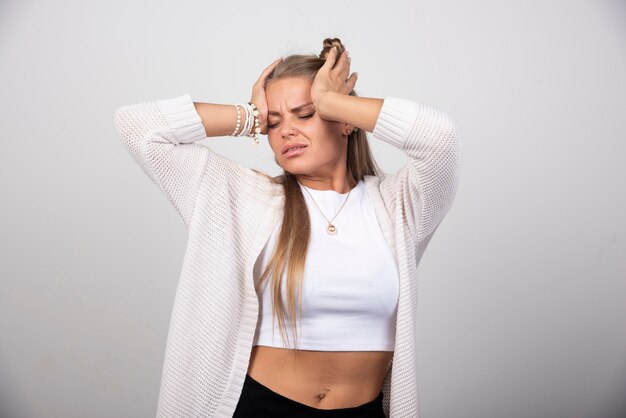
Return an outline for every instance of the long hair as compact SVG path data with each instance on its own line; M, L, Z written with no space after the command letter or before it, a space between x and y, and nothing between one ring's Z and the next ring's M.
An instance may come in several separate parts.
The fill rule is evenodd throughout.
M286 338L285 311L281 290L283 275L286 269L287 312L291 322L293 335L295 339L292 354L295 354L298 338L296 319L301 316L302 282L311 229L310 218L303 194L295 175L283 169L283 174L269 178L274 183L282 185L285 197L281 230L273 253L258 283L258 287L271 276L272 280L272 300L273 314L272 329L277 318L284 349L288 347L289 337ZM269 81L288 78L306 78L312 81L325 62L327 56L333 46L338 46L337 57L345 50L339 38L326 38L323 42L323 48L319 56L312 55L291 55L283 59L266 78L266 86ZM379 176L380 170L372 157L365 130L357 129L348 136L346 165L349 181L353 187L367 175ZM353 89L350 95L357 96Z

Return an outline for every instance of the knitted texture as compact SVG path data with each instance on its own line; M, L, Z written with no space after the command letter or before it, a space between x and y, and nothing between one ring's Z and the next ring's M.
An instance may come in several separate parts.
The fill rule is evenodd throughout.
M207 136L190 95L186 94L178 97L122 106L114 112L114 125L127 149L142 169L165 194L184 221L189 236L173 307L163 367L157 412L157 417L232 417L240 396L247 371L259 312L259 300L253 285L253 266L276 224L281 221L284 198L282 187L271 183L265 175L226 158L197 142ZM396 257L399 275L399 294L394 355L382 386L384 415L391 418L418 418L418 401L416 365L417 266L431 238L451 206L459 184L461 160L461 143L458 126L450 115L429 106L398 98L385 98L372 135L404 151L410 160L396 173L364 177L367 193L374 206L380 226Z

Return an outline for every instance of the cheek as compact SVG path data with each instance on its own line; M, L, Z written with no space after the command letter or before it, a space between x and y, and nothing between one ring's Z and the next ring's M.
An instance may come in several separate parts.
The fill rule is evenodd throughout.
M324 137L329 139L332 138L336 138L339 132L338 128L338 124L334 122L321 122L316 126L316 130L321 133Z
M273 133L269 133L268 136L268 142L270 146L271 149L277 154L279 151L280 146L277 138L274 138L274 134Z
M268 129L268 130L267 134L266 134L269 145L271 146L276 142L276 138L273 129Z

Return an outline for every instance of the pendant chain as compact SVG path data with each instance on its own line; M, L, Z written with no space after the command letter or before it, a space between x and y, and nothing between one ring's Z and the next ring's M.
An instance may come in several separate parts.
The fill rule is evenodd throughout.
M330 220L326 217L324 213L316 202L306 186L303 185L305 191L307 191L313 202L327 222L328 223L327 228L327 232L332 235L336 232L336 226L332 224L332 222L336 217L342 209L347 201L350 194L352 190L349 191L343 203L333 218Z

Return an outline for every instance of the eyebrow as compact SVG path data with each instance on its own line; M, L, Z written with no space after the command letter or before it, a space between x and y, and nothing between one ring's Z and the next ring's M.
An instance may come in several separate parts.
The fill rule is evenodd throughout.
M303 104L293 108L290 111L293 113L297 112L308 106L310 106L314 104L311 102L309 103ZM268 115L279 115L279 113L275 111L270 111L269 110Z

